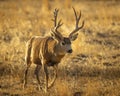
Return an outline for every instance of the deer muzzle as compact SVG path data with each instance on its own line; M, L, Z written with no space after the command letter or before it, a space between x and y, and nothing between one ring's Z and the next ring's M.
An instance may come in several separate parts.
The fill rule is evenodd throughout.
M66 52L68 53L72 53L72 49L71 49Z

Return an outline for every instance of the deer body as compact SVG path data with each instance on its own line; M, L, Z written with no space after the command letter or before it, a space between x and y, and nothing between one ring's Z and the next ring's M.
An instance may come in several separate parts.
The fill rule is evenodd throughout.
M59 50L58 49L59 45L57 45L56 41L51 37L50 36L42 38L39 36L35 37L37 36L33 37L30 39L31 40L27 42L27 48L26 52L27 50L26 57L27 61L31 61L31 63L40 64L41 64L41 61L43 57L45 61L46 59L46 64L49 65L51 64L51 66L55 64L57 64L61 61L62 57L64 57L65 54L63 53L64 54L59 54ZM28 50L30 51L32 52L28 52ZM28 54L29 53L31 54Z
M27 83L27 76L29 68L32 63L36 64L35 72L36 78L38 82L38 88L41 89L42 89L40 80L39 79L39 72L42 67L45 75L45 92L47 92L48 88L52 87L57 77L57 73L58 65L63 57L64 57L66 53L72 53L72 51L71 42L75 40L77 38L78 34L77 32L84 26L84 22L82 22L82 24L79 28L78 24L81 17L81 12L78 17L77 14L74 8L73 9L75 14L76 22L76 26L74 30L70 33L68 37L63 37L61 33L58 30L59 27L62 26L61 19L58 23L57 21L57 17L58 13L59 10L55 9L54 14L54 19L52 19L54 22L54 27L51 31L51 35L49 36L44 37L36 36L32 37L27 43L26 48L26 54L25 59L27 66L26 70L25 70L23 87L25 87ZM52 81L48 84L48 80L49 78L48 73L48 69L46 68L50 66L52 66L54 70L54 76Z

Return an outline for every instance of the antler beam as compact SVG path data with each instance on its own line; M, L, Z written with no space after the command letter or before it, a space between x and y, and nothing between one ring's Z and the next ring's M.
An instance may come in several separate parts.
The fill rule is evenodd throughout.
M82 28L83 28L84 24L84 21L83 21L81 26L77 26L79 25L79 22L81 18L81 10L78 16L77 17L77 13L75 9L73 8L74 13L75 17L76 23L75 29L70 33L69 37L70 37Z

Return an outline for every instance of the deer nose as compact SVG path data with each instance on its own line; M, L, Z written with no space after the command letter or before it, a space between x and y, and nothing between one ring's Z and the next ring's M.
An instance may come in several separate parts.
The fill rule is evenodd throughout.
M68 53L72 53L72 49L71 49L67 51Z

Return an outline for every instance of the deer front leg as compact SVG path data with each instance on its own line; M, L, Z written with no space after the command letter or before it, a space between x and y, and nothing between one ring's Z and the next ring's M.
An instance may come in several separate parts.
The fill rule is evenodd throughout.
M27 79L28 71L30 67L31 64L29 64L29 66L28 64L24 74L23 83L23 89L26 87L27 83Z
M39 79L39 72L41 68L41 65L37 65L35 69L34 73L36 76L37 82L38 80L38 90L42 89L40 80Z
M55 82L55 81L57 77L57 75L58 65L56 65L52 68L54 68L54 75L53 79L49 85L48 84L48 88L52 87Z

